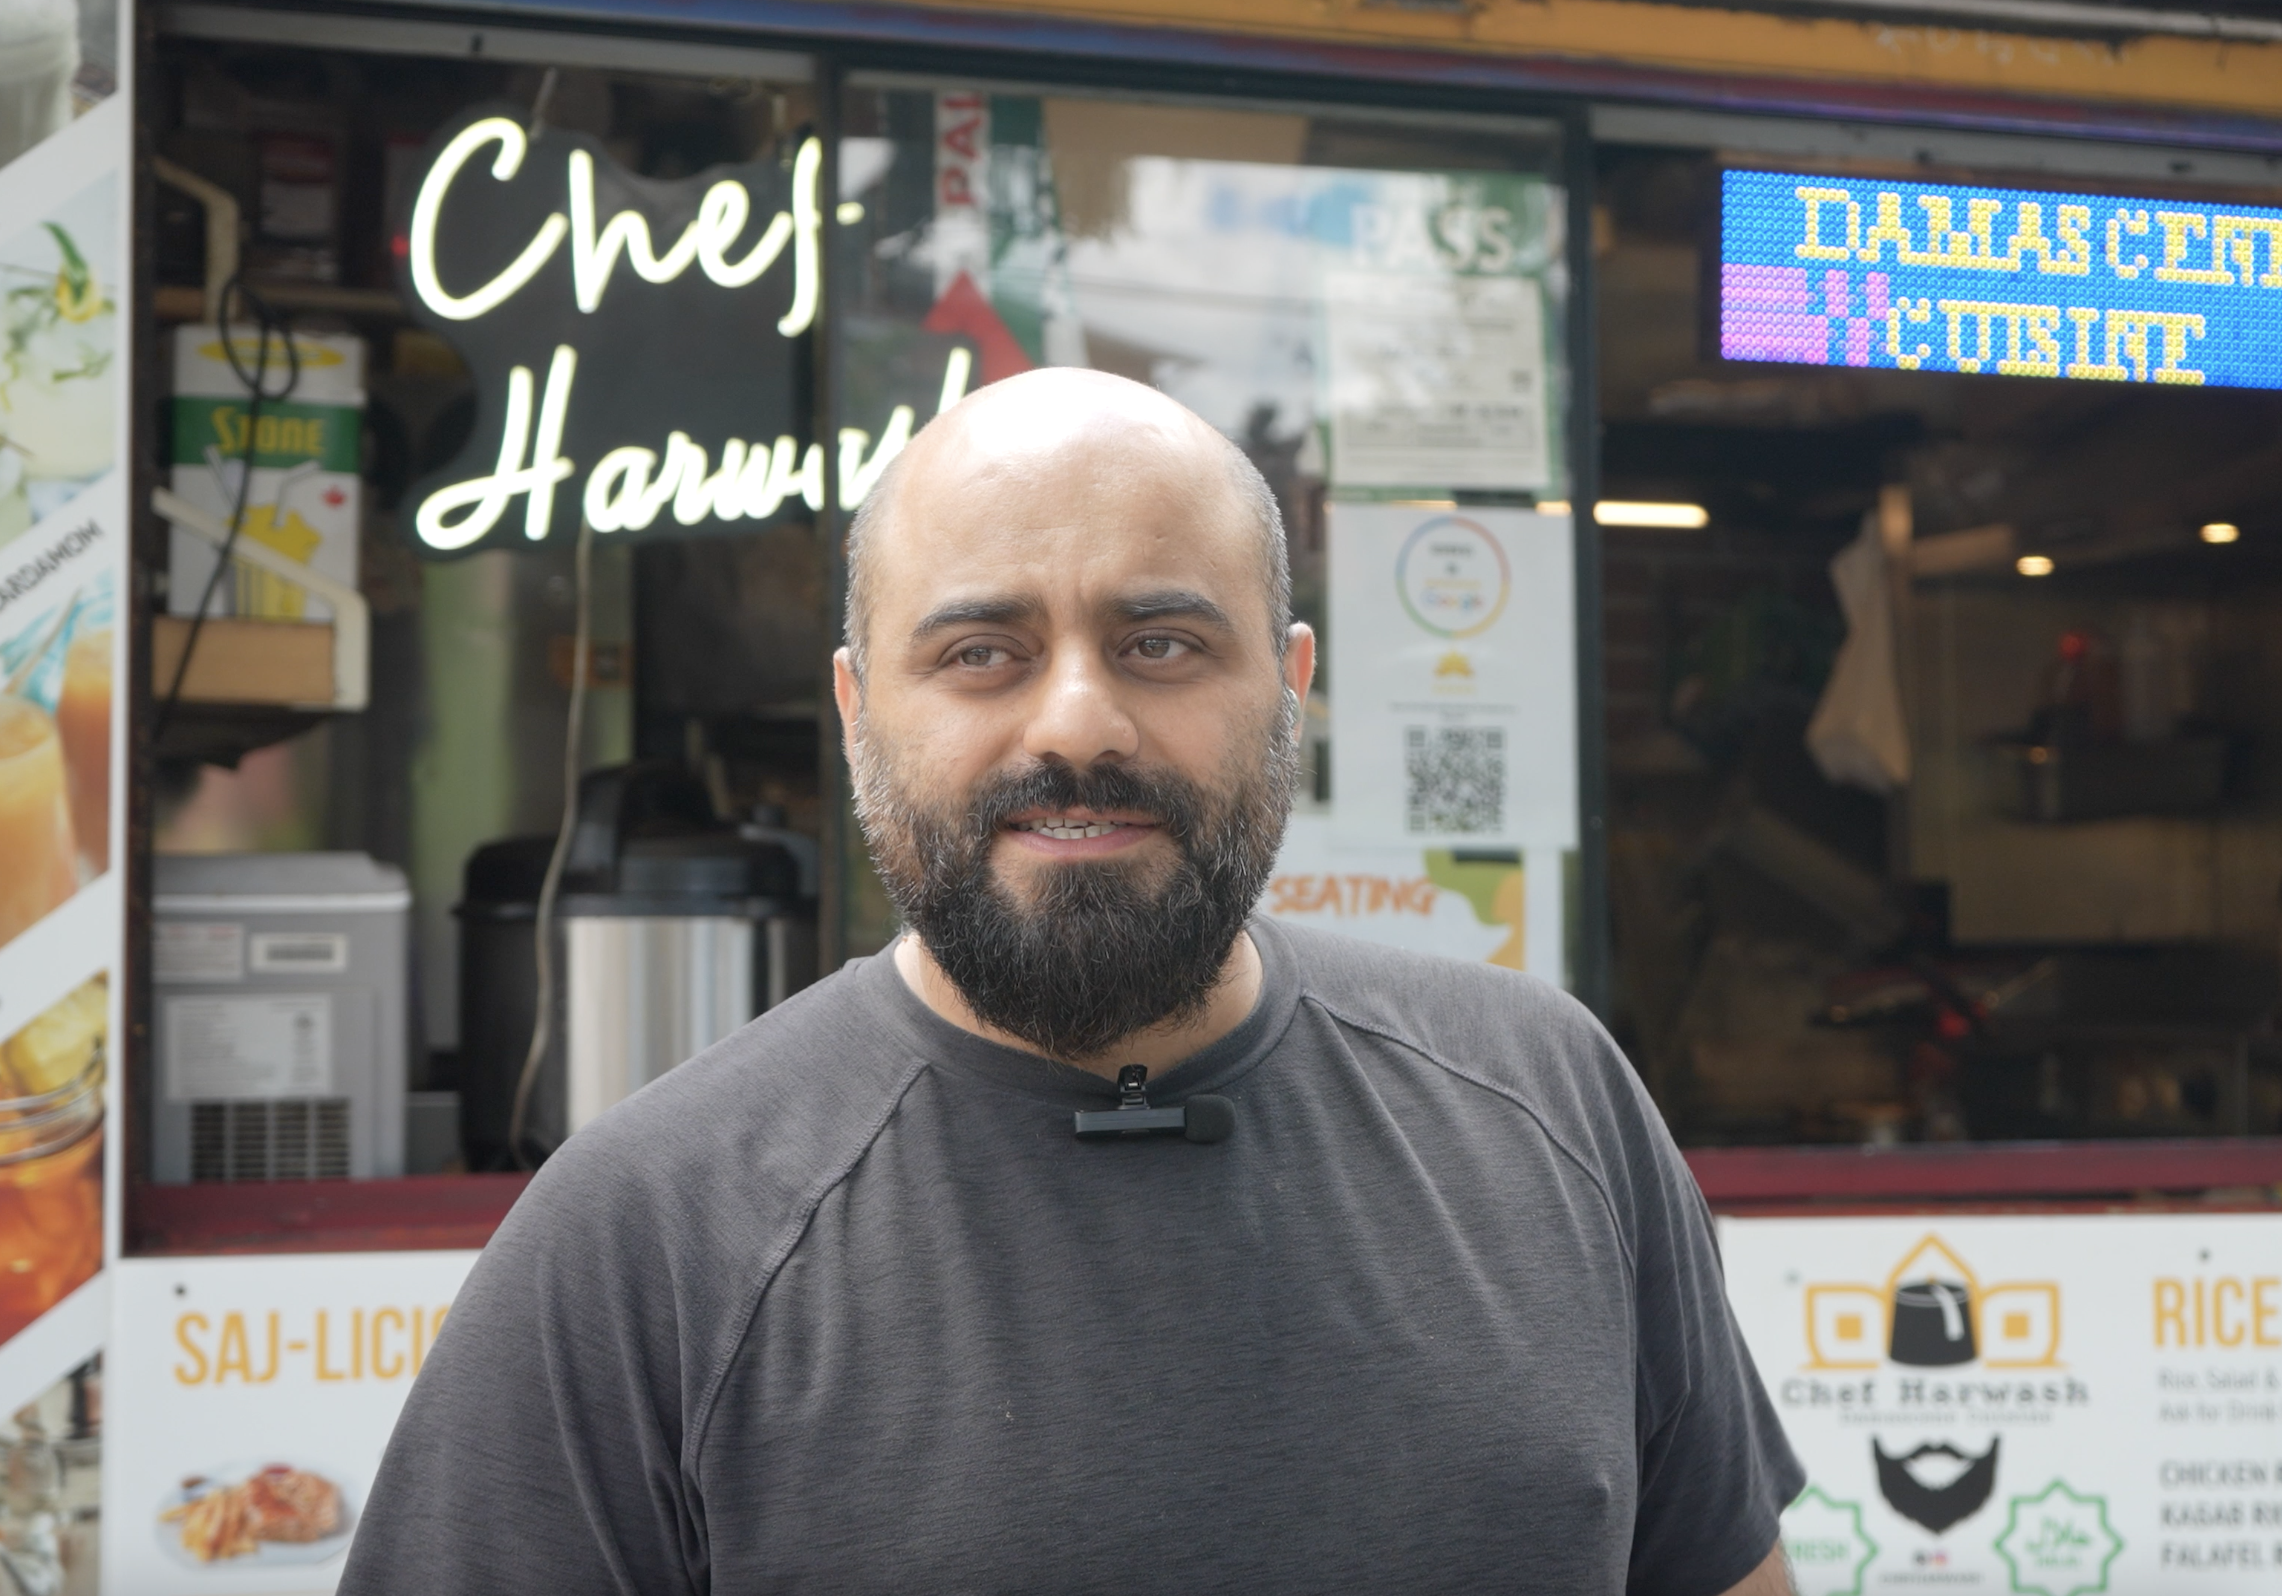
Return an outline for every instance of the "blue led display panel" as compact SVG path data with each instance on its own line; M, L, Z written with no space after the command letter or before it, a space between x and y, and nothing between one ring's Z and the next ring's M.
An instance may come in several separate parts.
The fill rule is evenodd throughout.
M1733 169L1723 174L1719 327L1721 355L1726 359L2161 384L2282 388L2282 209Z

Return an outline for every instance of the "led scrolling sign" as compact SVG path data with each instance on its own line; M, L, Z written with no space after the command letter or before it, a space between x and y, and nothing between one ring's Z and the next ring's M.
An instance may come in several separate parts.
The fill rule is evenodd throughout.
M1735 170L1723 173L1719 317L1720 351L1725 359L2124 382L2282 388L2282 210L2149 199Z
M822 146L809 136L785 158L721 167L682 182L649 181L619 167L594 139L554 128L527 129L517 115L477 111L446 128L431 145L401 229L400 274L418 320L453 343L476 375L478 424L458 459L414 485L412 523L423 552L442 554L530 544L574 531L581 516L601 535L721 530L822 508L827 451L810 440L804 374L823 289ZM919 403L950 404L965 390L970 352L950 348L940 388L889 406L877 432L844 426L837 441L838 498L855 507L912 435Z

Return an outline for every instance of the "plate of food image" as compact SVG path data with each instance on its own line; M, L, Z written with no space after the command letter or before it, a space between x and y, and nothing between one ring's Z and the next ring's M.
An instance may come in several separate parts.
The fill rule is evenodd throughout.
M274 1461L243 1463L189 1475L160 1504L157 1527L160 1542L178 1562L193 1568L321 1563L344 1553L357 1515L350 1494L334 1475L290 1462Z

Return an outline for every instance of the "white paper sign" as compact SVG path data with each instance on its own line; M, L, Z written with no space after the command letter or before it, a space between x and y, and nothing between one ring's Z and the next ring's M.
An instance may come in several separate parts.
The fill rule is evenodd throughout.
M1534 490L1551 482L1546 403L1542 292L1536 280L1518 277L1334 271L1325 274L1324 307L1329 372L1333 483L1337 487L1405 487L1438 492L1454 489Z
M1856 1596L1935 1589L2006 1596L2231 1596L2282 1591L2282 1214L1724 1220L1720 1231L1732 1304L1811 1485L1783 1520L1799 1596Z
M1576 675L1571 524L1567 517L1507 509L1440 509L1334 503L1329 508L1330 605L1327 668L1336 838L1345 845L1575 848L1577 835Z
M333 1003L328 993L244 996L165 997L166 1089L171 1100L187 1101L319 1096L334 1089Z
M125 1260L114 1265L115 1327L107 1353L102 1578L110 1596L174 1596L178 1593L330 1592L334 1588L395 1419L476 1253L435 1252ZM275 1526L307 1540L226 1535L228 1501L200 1502L249 1485L272 1489L294 1508L293 1522Z

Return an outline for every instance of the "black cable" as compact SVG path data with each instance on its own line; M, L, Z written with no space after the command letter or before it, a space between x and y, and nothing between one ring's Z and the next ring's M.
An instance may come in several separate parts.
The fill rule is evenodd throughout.
M248 390L246 434L241 456L241 472L226 536L194 612L167 692L154 719L153 743L162 738L178 705L186 675L218 586L228 570L247 510L257 448L258 425L264 403L284 403L297 388L301 370L289 324L236 276L225 284L216 302L216 324L221 346L232 373ZM243 304L259 329L252 374L243 368L230 328L229 305L234 294ZM283 387L273 395L265 391L273 335L282 341L287 361L287 376Z
M528 1116L536 1083L551 1043L558 975L552 942L559 891L578 817L580 780L583 769L583 728L591 646L591 558L594 529L582 514L574 553L575 593L574 645L563 759L564 803L534 917L535 987L534 1022L514 1095L509 1128L509 1149L516 1169L531 1170L554 1150L528 1128ZM538 1143L536 1160L532 1155L532 1143Z

